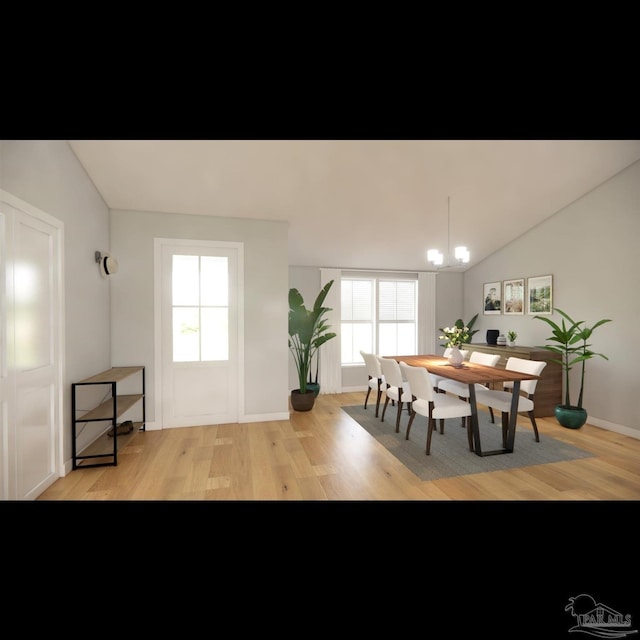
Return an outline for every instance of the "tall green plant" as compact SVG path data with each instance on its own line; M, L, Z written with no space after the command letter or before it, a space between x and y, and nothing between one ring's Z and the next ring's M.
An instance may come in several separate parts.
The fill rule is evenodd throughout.
M596 355L608 360L608 357L601 353L597 353L590 350L591 345L587 343L595 329L603 324L612 321L609 319L601 319L591 327L583 327L575 333L582 342L582 343L577 351L580 355L573 362L581 362L581 379L579 396L578 401L578 407L582 407L586 360L590 359Z
M303 297L296 288L290 288L289 293L289 305L288 328L289 336L288 345L294 359L298 375L300 393L306 393L312 359L322 345L329 340L336 337L336 333L329 331L330 327L326 321L325 314L333 309L322 305L334 281L330 280L320 291L311 310L305 307Z
M577 408L582 409L585 374L585 367L586 361L596 356L609 360L604 354L591 351L591 345L587 342L596 328L612 320L604 319L598 321L591 327L582 326L586 322L582 320L576 321L565 312L555 307L554 311L560 314L563 318L560 325L555 322L548 317L536 315L532 318L546 322L552 329L552 335L546 339L554 344L540 345L543 348L560 356L559 358L551 361L561 365L565 378L565 401L564 406L568 408L572 407L570 397L569 373L575 364L581 363L581 372L579 392Z

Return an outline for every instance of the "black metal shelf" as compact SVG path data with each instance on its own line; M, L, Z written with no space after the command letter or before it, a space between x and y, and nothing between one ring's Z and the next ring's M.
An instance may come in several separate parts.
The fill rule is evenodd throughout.
M134 366L132 367L115 367L79 382L72 384L72 451L73 469L106 466L117 466L118 450L127 443L136 431L146 431L145 366ZM109 397L90 410L79 413L77 406L79 392L81 388L97 385L106 385ZM141 420L133 422L134 428L130 433L118 435L118 419L138 403L141 403ZM104 429L98 431L92 439L78 450L78 424L107 423ZM141 393L122 395L118 395L117 390L118 383L136 374L141 375Z

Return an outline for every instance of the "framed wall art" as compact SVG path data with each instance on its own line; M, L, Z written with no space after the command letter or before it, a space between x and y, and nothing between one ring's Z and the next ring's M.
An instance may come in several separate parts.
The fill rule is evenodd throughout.
M503 312L506 315L523 315L525 303L524 295L525 289L525 281L523 277L518 279L506 280L503 283L503 302L502 300Z
M552 275L531 277L527 279L527 313L538 315L551 315L553 312L553 288Z
M498 315L501 313L502 303L502 299L501 282L497 282L485 283L483 286L483 311L484 315Z

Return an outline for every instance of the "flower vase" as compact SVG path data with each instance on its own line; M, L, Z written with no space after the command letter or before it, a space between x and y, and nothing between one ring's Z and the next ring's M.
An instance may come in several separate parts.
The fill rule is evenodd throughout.
M461 351L457 345L452 347L448 360L451 365L457 368L461 367L464 359L464 357Z

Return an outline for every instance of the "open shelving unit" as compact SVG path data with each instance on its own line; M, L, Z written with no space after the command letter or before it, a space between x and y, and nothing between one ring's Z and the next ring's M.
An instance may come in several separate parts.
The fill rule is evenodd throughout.
M72 449L73 469L104 466L117 466L118 451L131 437L137 431L144 431L146 418L145 407L145 366L128 366L113 368L72 384ZM88 410L79 410L78 406L83 389L92 388L94 391L99 384L105 387L105 393L101 401L94 407ZM140 407L139 412L141 419L133 421L133 429L130 433L118 435L118 419L139 403ZM128 378L139 375L139 393L118 395L118 385ZM86 426L97 422L95 432L90 439L79 447L78 438L81 432L78 427L83 424Z

